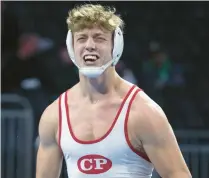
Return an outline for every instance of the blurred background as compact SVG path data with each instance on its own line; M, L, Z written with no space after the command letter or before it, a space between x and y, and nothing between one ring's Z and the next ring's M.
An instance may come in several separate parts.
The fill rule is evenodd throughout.
M142 89L163 108L173 128L176 135L185 159L191 171L194 178L209 178L209 172L209 61L208 57L209 27L209 2L100 2L101 4L115 6L118 13L120 13L126 24L124 33L125 47L122 57L116 68L119 74L125 79L136 84ZM9 2L1 2L1 82L1 178L35 178L35 165L38 142L38 125L40 117L45 108L63 92L78 82L78 73L76 68L69 59L65 43L67 31L66 19L69 9L84 2ZM65 164L64 164L61 178L67 178ZM157 172L152 176L158 178Z

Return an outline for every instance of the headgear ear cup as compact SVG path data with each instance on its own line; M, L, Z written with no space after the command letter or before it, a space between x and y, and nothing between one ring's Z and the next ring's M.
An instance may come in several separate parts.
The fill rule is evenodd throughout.
M113 65L116 65L118 62L123 52L124 44L123 34L120 28L118 27L117 27L114 33L114 41L113 56Z
M69 56L72 61L75 65L77 65L75 61L75 57L73 47L73 36L71 30L69 30L67 35L66 44Z

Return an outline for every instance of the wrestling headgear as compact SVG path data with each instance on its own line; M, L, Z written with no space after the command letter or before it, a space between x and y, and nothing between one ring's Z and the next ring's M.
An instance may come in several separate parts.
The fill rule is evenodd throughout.
M112 56L112 60L100 67L79 67L77 63L76 62L73 47L72 33L70 29L68 32L66 42L67 48L70 58L74 64L78 67L79 71L84 75L89 78L96 78L99 76L111 65L115 66L119 60L122 54L124 45L123 34L120 28L118 26L114 32L114 40Z

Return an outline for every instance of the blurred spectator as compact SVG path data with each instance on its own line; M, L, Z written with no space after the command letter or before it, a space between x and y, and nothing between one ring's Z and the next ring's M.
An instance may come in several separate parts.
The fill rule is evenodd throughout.
M142 70L143 76L144 81L143 82L144 88L147 93L162 106L163 104L162 92L165 87L169 84L173 84L171 79L172 75L172 69L173 65L170 59L167 54L163 51L159 43L155 42L151 42L149 50L150 50L150 58L147 60L143 62ZM178 73L178 80L182 80L182 76Z
M20 37L19 42L19 47L17 53L18 57L22 60L26 60L31 57L39 53L41 53L47 50L52 48L53 46L53 41L49 39L41 37L37 34L30 33L28 34L24 34Z
M21 87L20 84L25 78L32 77L37 77L34 68L34 61L32 60L34 56L42 52L47 50L53 46L53 42L51 40L41 37L37 34L28 32L29 33L22 33L21 28L18 17L10 6L4 2L2 2L2 41L2 92L9 92L18 90Z
M18 16L13 9L8 3L2 2L2 68L2 93L6 93L11 92L19 94L25 96L30 102L33 108L34 112L34 116L35 120L39 118L44 109L48 104L48 97L45 92L39 77L39 68L37 63L36 56L48 50L53 47L53 43L50 39L42 38L38 34L34 33L23 33L19 21ZM36 121L36 126L38 124Z
M144 61L142 70L144 79L143 83L145 91L162 107L163 107L170 121L174 127L182 128L186 126L194 127L198 127L202 125L202 121L195 108L194 102L188 96L185 90L186 84L184 73L184 67L181 63L176 63L172 60L169 57L162 48L159 43L155 42L150 42L150 57L148 60Z

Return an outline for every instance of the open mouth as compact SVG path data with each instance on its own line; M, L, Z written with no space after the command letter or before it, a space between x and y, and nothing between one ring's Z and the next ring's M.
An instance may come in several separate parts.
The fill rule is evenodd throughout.
M84 55L83 60L84 58L84 61L88 63L91 62L92 63L96 61L99 57L98 55Z

